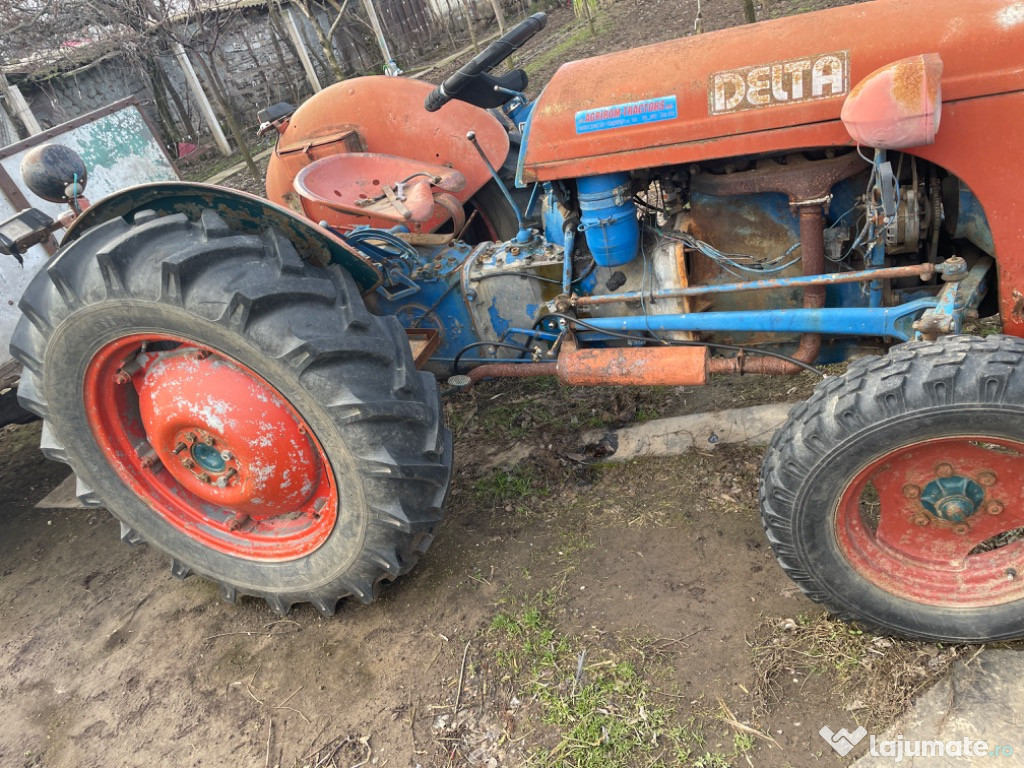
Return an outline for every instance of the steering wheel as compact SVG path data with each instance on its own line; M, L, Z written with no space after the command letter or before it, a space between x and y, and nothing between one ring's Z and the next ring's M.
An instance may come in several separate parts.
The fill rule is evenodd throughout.
M546 25L547 17L546 13L536 13L523 21L491 44L484 50L438 86L427 96L424 105L427 112L435 112L451 100L458 97L460 92L478 76L489 71L509 57L512 53L523 45Z

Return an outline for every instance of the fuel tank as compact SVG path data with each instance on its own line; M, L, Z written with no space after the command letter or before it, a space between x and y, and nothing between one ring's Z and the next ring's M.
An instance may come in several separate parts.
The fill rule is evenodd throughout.
M942 96L946 104L990 95L1020 92L1024 86L1024 3L1017 0L878 0L722 30L569 63L558 69L534 109L523 164L523 181L568 178L788 149L853 143L839 119L845 95L863 78L886 64L912 55L938 53L943 61Z

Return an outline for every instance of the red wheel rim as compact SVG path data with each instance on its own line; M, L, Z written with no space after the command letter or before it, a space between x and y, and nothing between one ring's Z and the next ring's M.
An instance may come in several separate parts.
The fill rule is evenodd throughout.
M836 539L845 557L862 576L890 593L929 605L963 608L993 606L1024 597L1024 516L1021 488L1024 477L1024 443L987 437L959 437L918 442L891 452L861 470L840 496L836 518Z
M185 535L219 552L258 561L284 561L308 555L324 543L337 521L338 493L327 455L307 423L275 388L239 361L187 339L165 334L140 334L119 339L101 348L87 366L84 383L85 413L95 440L118 476L164 520Z

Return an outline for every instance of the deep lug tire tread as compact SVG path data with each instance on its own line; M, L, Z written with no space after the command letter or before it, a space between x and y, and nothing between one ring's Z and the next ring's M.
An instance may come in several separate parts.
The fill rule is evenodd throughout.
M368 603L379 593L380 583L408 572L426 550L440 521L451 474L452 438L442 422L439 393L433 377L415 370L404 330L395 318L370 315L353 280L336 265L323 269L306 264L281 232L270 228L261 237L237 235L212 211L204 210L196 223L181 214L159 217L147 210L136 215L131 223L118 219L92 229L56 258L29 284L20 305L24 315L12 336L11 352L26 368L18 394L22 406L44 419L42 447L46 456L68 464L79 474L85 458L69 452L60 438L60 426L46 397L47 345L52 334L82 310L121 298L180 308L231 331L291 371L298 385L317 399L351 453L362 484L367 511L362 549L349 568L332 580L305 588L256 589L244 579L218 579L171 551L172 573L180 579L194 572L219 582L222 598L233 603L241 593L262 598L275 613L286 614L293 604L309 602L323 615L333 615L340 599L351 596ZM103 495L79 478L77 494L88 506L101 506ZM144 540L137 528L122 519L120 537L132 546Z

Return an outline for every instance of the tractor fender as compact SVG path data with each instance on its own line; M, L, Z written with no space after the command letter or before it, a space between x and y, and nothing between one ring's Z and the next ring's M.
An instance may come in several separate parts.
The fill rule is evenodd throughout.
M278 228L294 246L304 260L318 266L339 265L350 274L364 293L371 291L381 282L381 274L376 265L332 233L288 209L253 195L213 185L185 182L160 182L130 187L105 198L87 208L66 230L61 245L73 242L91 228L115 218L128 218L142 210L153 210L160 214L185 213L191 220L197 220L204 209L212 209L234 230L246 234L258 235L269 226Z

